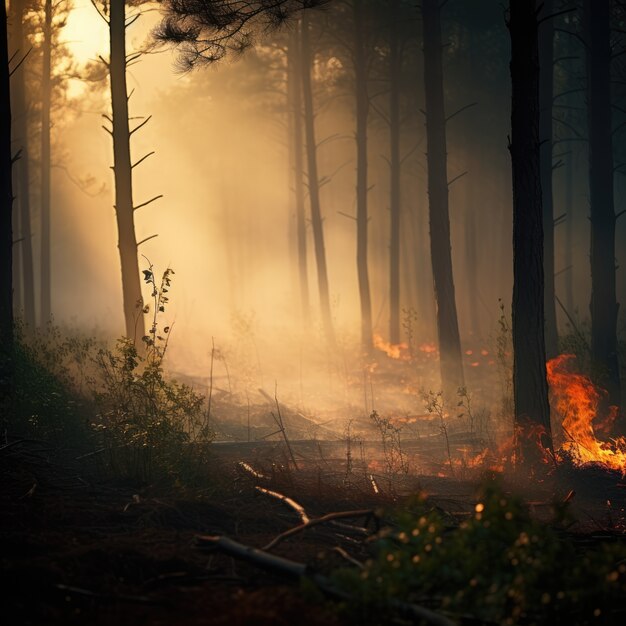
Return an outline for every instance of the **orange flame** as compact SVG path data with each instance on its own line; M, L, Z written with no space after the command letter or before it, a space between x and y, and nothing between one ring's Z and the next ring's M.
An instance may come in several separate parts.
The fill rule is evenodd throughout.
M388 342L383 339L381 335L375 333L373 337L374 347L383 352L390 358L397 360L406 360L410 357L407 353L408 348L408 344L404 343L394 344Z
M426 354L430 354L438 352L437 351L437 346L433 343L425 343L421 345L420 344L419 349L420 351Z
M563 430L568 440L561 446L561 450L567 453L576 464L599 463L611 469L617 470L626 476L626 440L623 436L609 441L601 441L596 438L596 431L607 430L618 413L618 407L610 407L608 415L603 421L600 412L600 403L606 396L606 392L594 385L588 377L582 374L573 373L570 368L576 356L566 353L547 362L547 375L554 408L561 418Z

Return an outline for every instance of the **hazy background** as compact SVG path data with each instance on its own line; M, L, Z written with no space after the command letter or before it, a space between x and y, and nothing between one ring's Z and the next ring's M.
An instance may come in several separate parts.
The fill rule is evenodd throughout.
M137 240L159 234L139 248L160 275L168 266L176 271L162 325L173 325L167 364L173 371L196 377L208 377L212 341L219 351L215 374L225 386L227 376L248 380L245 385L280 389L303 402L323 385L325 396L347 402L348 379L358 356L359 308L356 274L355 222L347 216L355 214L355 172L353 104L349 90L332 98L318 93L317 139L333 138L318 149L320 176L335 174L321 192L333 313L338 331L341 355L329 355L321 339L314 258L309 254L309 282L313 314L313 326L302 330L292 246L294 209L290 189L284 85L258 70L270 53L277 63L285 63L269 39L261 51L182 75L176 68L176 53L167 50L145 56L128 71L131 117L152 115L152 119L132 140L133 161L153 150L157 152L134 172L134 196L136 204L162 193L165 198L136 212ZM512 271L510 173L507 139L509 118L508 55L500 53L465 82L464 58L450 45L445 58L447 108L450 113L474 100L478 104L449 123L449 179L467 171L450 189L453 258L461 334L469 370L488 367L498 327L499 298L510 311ZM53 169L52 244L53 310L56 321L111 337L122 335L123 322L119 262L113 202L112 140L102 129L102 114L110 111L108 84L95 85L73 80L70 106L54 114L53 160L64 167ZM428 346L435 341L433 296L429 254L423 120L418 112L407 124L401 151L408 156L403 169L403 262L406 286L402 306L414 314L415 345ZM388 168L387 128L372 110L370 129L370 271L375 328L387 340ZM565 158L573 158L576 178L573 271L575 290L572 313L582 325L588 314L589 288L586 156L579 146ZM69 48L80 63L108 55L107 27L88 1L76 0L65 33ZM468 288L467 215L474 214L477 233L477 293ZM151 11L128 30L128 50L143 45L160 16ZM482 3L476 15L488 14L487 28L507 31L497 2ZM418 377L426 386L439 384L435 355ZM563 213L563 167L555 175L555 216ZM416 53L414 65L416 107L422 107L421 55ZM565 268L564 225L556 228L557 270ZM625 219L618 226L618 264L624 263ZM616 212L623 208L624 176L617 178ZM468 313L473 302L479 312L479 328L472 328ZM618 278L618 300L626 300L626 282ZM459 36L450 20L448 35L454 43ZM556 290L563 300L563 275L558 276ZM333 72L332 64L317 68L319 75ZM566 320L558 310L561 333L567 331ZM89 182L81 190L69 177ZM478 374L467 376L477 386Z

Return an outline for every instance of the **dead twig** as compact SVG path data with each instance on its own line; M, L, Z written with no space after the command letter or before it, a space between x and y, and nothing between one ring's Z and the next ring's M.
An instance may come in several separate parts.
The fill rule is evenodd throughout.
M276 536L271 542L264 546L263 550L268 551L287 538L314 526L335 520L363 516L370 517L374 515L374 511L370 509L364 509L360 510L346 511L329 513L321 517L309 520Z

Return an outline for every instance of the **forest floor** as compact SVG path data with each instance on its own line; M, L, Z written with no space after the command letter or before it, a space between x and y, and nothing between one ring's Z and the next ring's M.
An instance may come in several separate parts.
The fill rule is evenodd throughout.
M427 491L435 507L460 519L474 510L476 481L430 476L406 478L401 486L379 480L374 487L368 474L347 481L344 468L329 469L328 464L291 469L281 460L262 467L248 449L246 459L232 446L227 453L217 448L206 470L213 478L204 489L155 484L139 486L81 471L75 464L60 462L41 442L15 441L0 449L0 524L2 611L12 624L211 624L219 625L338 624L360 623L349 620L319 594L255 566L202 545L201 536L228 536L248 546L261 547L302 523L301 505L311 519L333 512L378 511L403 501L398 492ZM564 470L556 480L525 494L537 517L547 516L552 500L571 499L577 510L580 536L591 543L621 536L626 528L626 483L617 475L599 471L575 475ZM367 536L376 531L376 515L355 512L354 517L316 526L282 539L270 552L309 566L316 572L326 573L353 560L361 562L368 558ZM257 476L238 461L256 463ZM287 503L277 492L295 500Z

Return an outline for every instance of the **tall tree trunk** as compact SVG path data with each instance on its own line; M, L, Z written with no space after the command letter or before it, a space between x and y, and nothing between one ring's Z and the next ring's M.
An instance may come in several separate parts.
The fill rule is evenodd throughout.
M389 303L390 309L389 336L391 344L399 344L401 339L400 328L400 256L401 196L400 117L400 89L402 64L401 43L399 39L399 0L392 0L390 10L390 58L389 62L390 84L389 106L390 110L390 217L389 278Z
M511 137L510 149L512 165L513 197L513 230L514 278L512 312L514 357L513 374L516 442L522 461L531 469L539 467L541 447L552 449L549 411L544 332L544 296L543 221L540 169L539 108L539 62L536 5L534 0L510 0L511 72L512 90Z
M465 251L466 265L464 269L467 282L467 304L469 316L469 327L476 340L481 336L481 328L479 310L479 291L478 280L480 268L477 247L477 221L476 208L479 204L476 191L477 184L482 175L477 160L472 168L472 175L467 185L467 201L465 209ZM467 144L467 154L474 154L477 143L477 125L471 118L466 120L466 129L465 133ZM468 81L473 82L475 69L474 39L472 30L469 28L467 40L468 51L467 56ZM473 112L471 110L466 113L471 116Z
M547 0L543 3L542 16L543 22L539 25L538 42L540 69L539 84L540 112L539 133L541 145L540 154L541 181L543 216L544 252L544 303L546 355L548 360L558 355L558 336L555 293L555 255L553 193L553 104L554 22L552 16L554 9L554 0Z
M565 290L565 306L570 316L575 314L574 280L576 273L574 266L574 226L576 222L576 212L575 191L576 183L575 178L576 158L578 147L578 142L571 142L568 149L569 153L565 159L564 170L564 210L566 215L565 228L564 257L564 267L568 269L564 272ZM566 38L565 57L576 57L576 42L572 36ZM566 91L575 90L578 86L578 80L570 73L564 87ZM572 126L578 123L576 112L571 108L567 108L565 114L566 120ZM571 94L565 101L571 107L575 107Z
M132 166L130 152L130 140L127 85L126 80L126 47L125 0L111 0L109 21L110 41L110 75L112 110L112 131L114 154L115 204L118 233L118 246L120 255L125 325L125 333L128 338L136 342L141 340L145 333L143 310L143 300L141 290L134 219L132 184Z
M289 144L292 155L292 169L296 215L296 246L300 303L302 321L306 328L310 322L310 309L307 259L306 225L304 183L303 178L304 172L302 114L302 82L300 78L300 69L301 65L299 55L301 25L297 23L293 29L290 37L288 51L288 88L290 99L289 105L290 117L290 133Z
M365 37L364 8L360 0L356 0L352 3L353 9L354 31L354 61L355 83L356 119L356 214L357 236L357 269L361 315L361 342L364 352L370 352L372 348L372 313L368 263L368 157L367 153L368 133L369 99L367 81L367 55Z
M320 199L319 180L317 168L317 148L315 134L315 123L313 97L311 80L312 64L312 58L309 39L309 21L305 11L302 18L301 49L301 70L303 103L304 111L309 193L314 244L322 322L327 340L333 346L336 342L330 305L329 287Z
M574 297L574 226L575 220L574 215L575 211L574 194L574 147L572 146L565 162L565 187L564 194L565 198L564 202L566 214L565 232L564 259L566 271L565 272L565 305L569 313L573 315L575 310Z
M443 82L440 0L423 0L422 5L424 52L424 66L427 148L429 211L432 265L436 306L442 387L449 400L454 400L458 388L464 386L464 378L453 277L448 198L446 128Z
M14 340L13 333L12 272L13 258L12 207L13 201L12 178L11 119L9 62L6 3L1 1L0 6L0 426L1 430L0 437L4 437L7 419L11 412L13 397L13 350Z
M52 37L52 0L45 0L45 11L43 35L42 100L41 122L42 126L41 134L41 259L40 263L41 283L41 325L43 326L51 320L52 311L51 306L51 235L50 222L51 200L51 185L50 181L51 165L50 134L51 90L51 59Z
M584 0L584 22L586 34L588 89L587 95L589 154L589 179L591 238L591 275L592 291L590 307L591 315L591 354L596 366L603 371L598 380L608 391L610 404L621 406L617 334L618 305L616 296L615 229L616 220L614 206L611 89L610 0ZM626 430L626 420L622 411L621 430Z
M34 329L36 323L35 310L34 273L31 217L30 198L30 162L28 142L28 107L26 97L26 89L25 74L28 60L25 60L13 76L14 84L13 94L15 110L14 115L14 142L20 152L20 157L16 165L18 176L17 198L19 206L21 229L21 236L22 284L24 311L24 321L30 329ZM16 45L19 49L19 56L20 60L29 52L29 46L24 33L23 24L26 8L24 0L16 0L13 10L13 32Z

